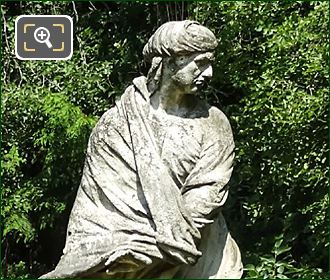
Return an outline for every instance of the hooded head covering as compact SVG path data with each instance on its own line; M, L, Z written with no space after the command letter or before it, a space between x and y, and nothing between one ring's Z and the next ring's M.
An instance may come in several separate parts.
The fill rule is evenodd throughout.
M143 54L146 61L151 62L151 66L148 73L147 78L148 89L151 95L156 91L159 86L161 80L163 64L163 58L166 57L191 54L191 53L212 51L216 48L218 43L214 34L207 28L194 21L187 20L183 21L173 21L165 23L158 28L148 41L143 50Z
M178 55L196 52L200 52L213 51L217 45L217 41L215 35L207 28L194 21L187 20L183 21L172 21L161 25L151 37L143 50L143 55L147 61L151 61L155 57L171 56L175 54Z

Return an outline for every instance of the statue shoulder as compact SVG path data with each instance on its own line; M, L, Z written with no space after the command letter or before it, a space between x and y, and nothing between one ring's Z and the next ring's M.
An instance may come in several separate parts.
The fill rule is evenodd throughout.
M113 125L113 123L117 121L118 117L118 111L115 105L114 106L107 110L100 118L93 129L90 136L90 140L98 141L104 138L107 134L109 127Z
M226 146L234 144L232 129L229 121L227 117L219 108L210 105L208 112L208 118L204 119L203 130L204 139L208 142L215 143L223 143L220 145L226 145Z
M214 126L218 128L221 128L221 130L225 129L228 130L228 128L231 132L231 126L229 120L225 114L218 108L214 106L210 106L209 111L209 119L210 125Z

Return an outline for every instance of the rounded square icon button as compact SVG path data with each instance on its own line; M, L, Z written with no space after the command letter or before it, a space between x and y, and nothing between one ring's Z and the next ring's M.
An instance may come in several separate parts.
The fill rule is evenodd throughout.
M21 15L16 18L15 23L15 51L16 57L22 60L63 60L71 58L73 50L73 26L72 17L65 15Z

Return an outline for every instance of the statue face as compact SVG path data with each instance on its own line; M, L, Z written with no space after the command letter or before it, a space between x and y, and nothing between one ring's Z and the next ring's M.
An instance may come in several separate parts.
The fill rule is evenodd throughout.
M214 59L214 55L213 52L207 52L203 53L197 53L187 56L180 56L175 58L174 65L169 67L174 67L174 73L171 77L172 80L181 92L185 94L193 94L200 91L206 84L211 78L213 73L211 64Z

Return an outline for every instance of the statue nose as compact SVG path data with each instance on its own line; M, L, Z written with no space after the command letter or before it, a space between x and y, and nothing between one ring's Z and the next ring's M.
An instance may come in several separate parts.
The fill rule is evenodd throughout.
M213 70L211 65L210 65L202 72L201 76L202 74L202 78L203 77L207 79L210 79L211 78L213 74Z

